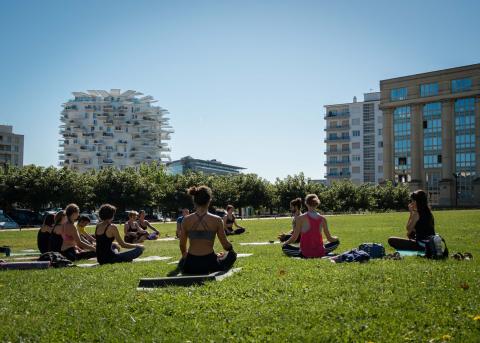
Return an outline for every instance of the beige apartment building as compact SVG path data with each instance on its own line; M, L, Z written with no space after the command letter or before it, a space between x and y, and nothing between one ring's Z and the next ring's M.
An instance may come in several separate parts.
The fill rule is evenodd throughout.
M25 136L13 133L13 129L12 126L0 125L0 167L8 164L16 166L21 167L23 166L24 144L24 137Z
M428 194L432 205L444 207L455 206L480 206L480 64L465 66L390 79L380 81L381 97L380 108L383 112L384 179L396 182L408 182L411 189L424 189Z

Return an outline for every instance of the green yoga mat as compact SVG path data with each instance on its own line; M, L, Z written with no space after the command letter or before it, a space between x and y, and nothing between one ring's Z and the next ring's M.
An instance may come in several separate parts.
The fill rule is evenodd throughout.
M397 250L397 251L400 255L401 256L424 256L425 254L424 252L420 251L401 250L400 250Z

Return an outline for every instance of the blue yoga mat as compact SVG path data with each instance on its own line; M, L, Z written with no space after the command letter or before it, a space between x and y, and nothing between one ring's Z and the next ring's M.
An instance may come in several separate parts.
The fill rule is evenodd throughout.
M420 251L401 250L400 250L397 250L397 251L400 255L401 256L424 256L425 254L424 252Z

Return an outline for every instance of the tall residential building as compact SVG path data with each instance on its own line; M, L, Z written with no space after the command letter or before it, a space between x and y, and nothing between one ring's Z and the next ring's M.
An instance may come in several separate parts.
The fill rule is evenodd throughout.
M128 166L134 166L155 161L163 163L170 160L168 142L173 131L169 125L168 111L158 106L152 106L156 101L150 96L142 96L143 94L133 90L128 90L122 93L117 89L113 89L109 92L102 90L90 90L86 92L72 92L74 98L63 104L64 109L61 113L60 133L63 137L60 142L60 165L82 172L91 169L100 169L111 166L122 169Z
M0 166L8 164L20 167L24 166L23 165L24 143L24 135L14 134L12 126L0 125Z
M327 171L326 178L328 184L340 179L350 179L354 184L371 183L378 183L383 181L383 140L382 135L383 121L382 112L379 108L380 98L380 92L364 93L364 101L358 103L355 96L352 103L325 105L326 113L325 117L326 123L326 137L325 141L327 145L325 166Z
M412 190L421 188L428 192L432 205L452 206L456 204L464 206L480 205L480 197L480 64L471 65L384 80L380 82L381 94L381 108L384 114L384 173L385 179L409 183Z
M172 175L183 174L188 171L202 172L205 174L228 175L229 174L239 174L241 170L246 169L244 168L226 164L223 163L214 159L212 160L204 160L192 158L191 156L187 156L178 160L167 163L167 169Z

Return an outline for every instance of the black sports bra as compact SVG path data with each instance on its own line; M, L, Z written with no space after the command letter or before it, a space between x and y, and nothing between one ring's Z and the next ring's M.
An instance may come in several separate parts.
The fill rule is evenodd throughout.
M198 219L198 220L190 230L188 230L188 236L190 240L201 239L215 241L216 231L209 230L208 226L207 225L203 220L207 213L201 216L195 213L197 215ZM197 230L197 229L200 224L202 225L203 229L204 230Z

